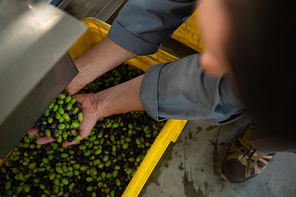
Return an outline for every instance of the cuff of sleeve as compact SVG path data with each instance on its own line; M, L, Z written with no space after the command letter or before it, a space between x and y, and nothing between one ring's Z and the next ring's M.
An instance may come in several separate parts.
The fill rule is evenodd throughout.
M111 28L108 33L109 38L112 40L118 45L123 48L135 54L140 55L146 55L155 53L160 47L160 43L159 45L152 44L141 39L130 32L120 25L115 19L113 23L112 24Z
M140 93L139 97L142 103L144 108L149 116L150 116L157 121L163 121L167 119L159 117L158 106L158 87L159 75L161 70L163 66L167 64L167 63L164 64L160 64L151 66L147 71L144 76L141 84Z

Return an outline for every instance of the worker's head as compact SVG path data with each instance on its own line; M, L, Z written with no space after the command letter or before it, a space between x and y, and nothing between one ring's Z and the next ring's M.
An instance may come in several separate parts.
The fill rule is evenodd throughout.
M294 119L296 115L296 41L295 37L296 33L295 23L296 21L296 1L288 0L281 1L257 0L199 0L201 5L198 17L203 40L205 44L205 51L201 58L201 65L209 74L220 75L225 73L233 77L238 88L241 97L246 107L257 115L270 120L265 124L276 125L287 125L288 129L292 129L296 124Z

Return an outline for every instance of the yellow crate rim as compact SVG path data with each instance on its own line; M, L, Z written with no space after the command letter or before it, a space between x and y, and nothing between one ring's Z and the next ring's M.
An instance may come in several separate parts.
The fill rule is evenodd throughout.
M181 26L177 29L171 37L176 40L189 47L199 52L203 52L205 48L204 43L201 37L199 26L198 22L196 21L196 17L200 8L200 6Z

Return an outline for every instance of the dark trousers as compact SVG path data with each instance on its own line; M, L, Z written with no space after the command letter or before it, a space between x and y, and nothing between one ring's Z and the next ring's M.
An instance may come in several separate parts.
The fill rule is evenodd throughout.
M265 131L259 127L259 128L254 130L249 140L250 145L260 152L269 153L280 152L295 151L296 149L296 141L295 137L291 136L285 136L285 134L284 127L282 131L275 132L271 132Z
M286 135L285 133L285 129L284 127L276 131L270 132L263 129L265 128L260 128L260 123L256 122L255 124L258 124L255 130L253 130L252 134L249 140L250 145L258 151L266 153L284 152L291 151L295 152L296 150L296 128L295 131L295 137L292 135ZM235 121L246 115L246 111L241 110L231 116L229 116L217 119L205 120L203 121L205 122L212 125L221 125L230 123Z

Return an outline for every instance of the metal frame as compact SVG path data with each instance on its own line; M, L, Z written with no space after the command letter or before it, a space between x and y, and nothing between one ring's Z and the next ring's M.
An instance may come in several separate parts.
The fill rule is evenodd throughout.
M114 14L117 10L125 1L126 0L110 0L102 9L98 14L96 14L95 18L96 18L105 22Z
M0 60L1 58L0 70L0 159L4 158L17 143L52 102L64 89L76 75L78 71L69 55L63 56L73 44L87 29L87 25L44 1L21 0L2 0L0 3Z
M57 7L61 9L63 9L73 0L63 0Z
M51 4L55 6L56 7L61 8L59 9L63 9L73 0L42 0L48 3L49 4Z

